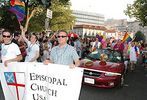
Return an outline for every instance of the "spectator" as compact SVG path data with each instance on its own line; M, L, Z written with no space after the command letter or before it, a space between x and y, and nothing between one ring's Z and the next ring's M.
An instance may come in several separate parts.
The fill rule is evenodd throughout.
M80 58L81 56L81 54L82 50L81 52L82 49L80 40L77 38L74 43L74 47L75 47L77 52L79 56Z
M20 37L20 33L19 32L15 32L14 35L14 39L13 37L12 42L16 43L15 44L19 45L18 41Z
M117 40L119 41L115 44L113 49L116 50L121 51L119 52L123 53L124 47L124 45L121 40Z
M41 61L43 61L49 58L50 51L49 50L48 42L45 42L43 46L43 56L40 58L42 58Z
M99 41L97 37L96 39L93 43L92 46L92 50L90 51L93 51L101 47L101 43Z

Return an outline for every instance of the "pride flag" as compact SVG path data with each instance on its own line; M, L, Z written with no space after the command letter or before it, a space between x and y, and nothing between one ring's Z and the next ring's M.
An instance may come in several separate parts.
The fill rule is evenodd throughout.
M128 41L127 42L127 43L131 41L132 41L132 39L128 33L126 32L122 40L122 42Z
M25 2L24 4L23 0L10 0L11 7L10 7L9 11L15 14L19 22L20 22L21 20L22 22L25 17L26 16L25 11Z

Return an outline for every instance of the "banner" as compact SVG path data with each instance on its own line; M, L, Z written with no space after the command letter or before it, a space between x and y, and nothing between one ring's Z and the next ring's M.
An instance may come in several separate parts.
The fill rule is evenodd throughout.
M7 66L9 67L4 67L3 64L0 64L0 68L1 82L3 90L5 96L5 100L78 100L80 92L82 79L83 73L83 69L77 67L72 69L65 65L61 65L53 64L45 65L41 63L31 63L21 62L19 63L11 63Z

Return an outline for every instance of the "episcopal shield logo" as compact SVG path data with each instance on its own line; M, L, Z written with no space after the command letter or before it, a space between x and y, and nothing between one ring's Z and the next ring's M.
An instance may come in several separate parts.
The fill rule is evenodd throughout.
M6 82L11 94L14 98L13 100L23 100L24 96L25 86L25 73L23 72L4 72L4 74Z

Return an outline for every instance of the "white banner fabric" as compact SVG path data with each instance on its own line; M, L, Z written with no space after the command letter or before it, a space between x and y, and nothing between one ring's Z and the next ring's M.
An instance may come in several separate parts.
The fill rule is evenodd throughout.
M11 63L7 66L9 67L4 67L3 64L0 64L0 77L3 90L5 96L5 100L78 100L80 93L81 86L83 74L83 69L77 67L72 69L68 66L64 65L51 64L45 65L41 63L32 63L21 62L17 63Z

